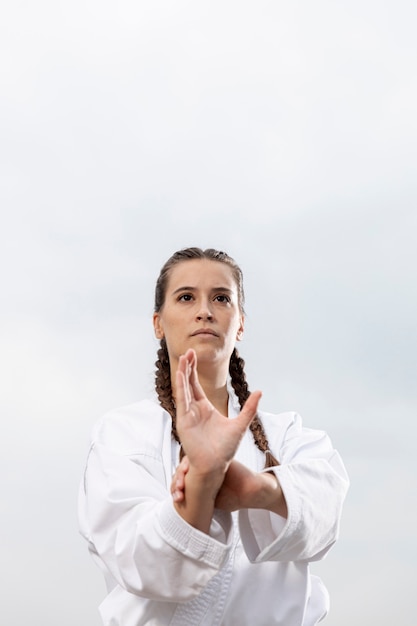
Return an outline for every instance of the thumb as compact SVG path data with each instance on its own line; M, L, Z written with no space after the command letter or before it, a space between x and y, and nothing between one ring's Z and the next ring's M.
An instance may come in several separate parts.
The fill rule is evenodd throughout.
M256 414L258 409L258 405L263 392L259 391L253 391L250 395L246 401L238 417L239 420L244 428L248 428Z

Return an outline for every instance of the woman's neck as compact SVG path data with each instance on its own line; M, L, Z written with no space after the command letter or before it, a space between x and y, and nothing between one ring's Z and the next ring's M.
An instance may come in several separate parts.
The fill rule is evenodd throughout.
M228 394L226 381L227 379L227 375L218 373L214 376L212 371L207 372L204 368L199 368L198 373L199 381L208 399L215 408L223 415L227 417L228 415ZM171 372L171 382L174 398L176 394L175 389L175 383L176 373L173 368Z
M199 375L199 380L202 387L208 399L215 408L223 415L227 417L228 415L228 395L227 386L225 382L221 384L217 383L211 378L205 379L203 375Z

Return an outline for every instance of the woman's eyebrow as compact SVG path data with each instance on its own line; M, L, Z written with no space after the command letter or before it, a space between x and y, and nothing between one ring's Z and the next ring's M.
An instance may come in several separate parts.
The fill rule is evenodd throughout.
M173 292L173 295L177 294L178 292L185 291L195 291L196 289L195 287L187 286L183 286L178 288Z
M174 295L180 292L185 291L189 291L193 292L199 289L197 287L187 286L182 286L173 291L172 294ZM219 291L224 292L228 294L233 294L233 290L227 287L220 286L218 287L214 287L209 291L213 292L217 292Z
M225 287L219 286L221 287L216 287L211 290L211 291L215 292L219 291L224 292L231 295L233 292L233 290L227 287Z

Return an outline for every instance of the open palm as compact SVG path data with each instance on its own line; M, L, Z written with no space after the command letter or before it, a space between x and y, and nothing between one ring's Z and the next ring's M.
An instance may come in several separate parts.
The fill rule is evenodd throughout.
M242 410L235 419L229 420L213 407L207 398L198 380L196 353L192 350L188 350L186 354L180 357L177 373L177 430L191 466L200 473L204 474L218 471L225 473L245 432L256 413L259 400L261 396L260 392L255 392L249 397Z

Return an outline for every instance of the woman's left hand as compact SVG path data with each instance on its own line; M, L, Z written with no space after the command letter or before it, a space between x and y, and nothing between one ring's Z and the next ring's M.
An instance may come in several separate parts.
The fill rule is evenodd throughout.
M189 461L187 456L184 456L177 468L172 478L171 485L171 493L172 497L175 502L180 502L184 500L185 486L185 476L189 469Z

